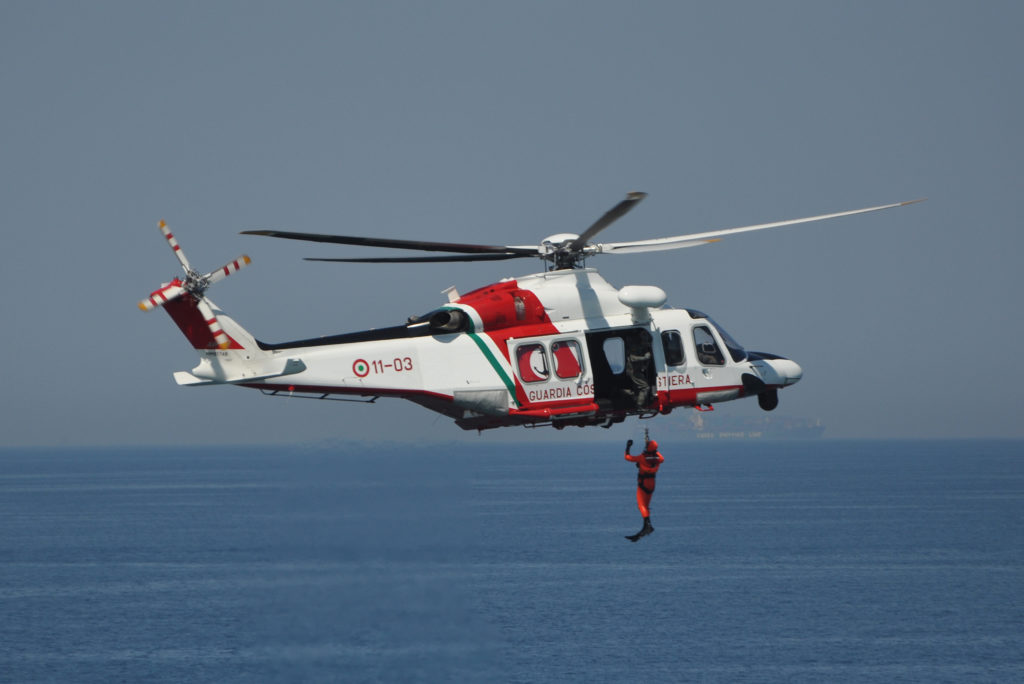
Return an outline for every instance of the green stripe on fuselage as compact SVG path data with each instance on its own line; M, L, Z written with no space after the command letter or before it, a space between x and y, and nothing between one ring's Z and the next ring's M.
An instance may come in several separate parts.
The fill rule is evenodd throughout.
M470 328L467 333L476 344L506 387L517 407L521 406L516 394L514 381L511 377L504 369L494 354L489 348L486 341L478 334L474 332L475 326L473 319L467 316ZM454 309L454 307L442 307L446 309Z

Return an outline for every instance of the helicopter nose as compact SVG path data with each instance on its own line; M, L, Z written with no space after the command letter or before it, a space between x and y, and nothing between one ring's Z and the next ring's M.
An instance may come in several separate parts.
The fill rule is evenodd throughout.
M761 352L747 352L752 366L758 373L758 380L765 384L780 387L784 387L795 384L802 378L803 370L796 362L778 355ZM746 388L755 393L760 393L756 388Z
M779 358L771 360L770 364L782 380L783 386L793 385L802 378L803 371L799 364L791 360Z

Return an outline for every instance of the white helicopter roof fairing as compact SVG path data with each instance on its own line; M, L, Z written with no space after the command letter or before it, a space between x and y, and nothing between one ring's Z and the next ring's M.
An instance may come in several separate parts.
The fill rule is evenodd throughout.
M297 240L433 252L450 252L454 254L439 256L346 258L307 258L312 261L375 263L447 262L464 261L491 261L518 258L540 258L550 263L551 270L580 268L584 259L597 254L626 254L672 250L716 242L729 235L791 225L814 222L910 205L922 201L921 199L794 219L660 238L632 241L601 243L589 242L593 237L627 213L647 195L642 192L631 192L580 235L565 233L550 236L537 245L490 245L350 236L268 230L249 230L242 233Z

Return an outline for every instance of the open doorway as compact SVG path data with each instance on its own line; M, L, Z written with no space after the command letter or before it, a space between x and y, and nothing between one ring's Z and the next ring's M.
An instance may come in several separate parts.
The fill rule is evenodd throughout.
M593 377L595 402L604 410L632 410L648 408L654 402L656 377L652 348L652 338L647 330L640 328L622 328L585 333Z

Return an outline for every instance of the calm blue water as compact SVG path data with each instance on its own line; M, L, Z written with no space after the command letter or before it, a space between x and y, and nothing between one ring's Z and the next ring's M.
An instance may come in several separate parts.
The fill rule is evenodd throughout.
M653 505L655 534L633 545L622 537L638 529L633 472L616 443L599 452L593 447L424 448L345 452L311 447L0 451L0 682L68 681L635 682L1024 682L1024 444L1009 442L818 442L800 443L668 443Z

